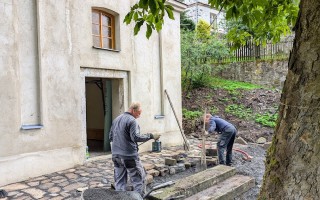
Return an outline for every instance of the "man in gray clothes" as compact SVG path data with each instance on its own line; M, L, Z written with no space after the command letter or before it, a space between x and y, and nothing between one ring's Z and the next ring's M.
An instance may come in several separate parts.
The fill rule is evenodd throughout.
M205 122L208 127L208 131L209 133L213 133L215 131L221 134L217 143L217 147L219 163L220 164L231 166L232 160L232 150L235 138L237 131L235 127L230 123L223 119L217 116L212 116L211 114L207 114L206 117ZM226 161L224 158L224 154L226 148Z
M130 106L128 111L124 113L119 116L113 121L112 126L110 130L109 138L112 143L111 147L112 153L112 158L114 165L114 173L115 187L116 191L126 191L127 175L129 175L135 191L139 192L143 197L145 190L145 183L144 183L146 174L144 169L139 158L138 151L138 146L137 142L144 142L152 139L156 140L160 138L160 134L153 134L149 133L145 134L140 134L140 128L136 120L136 119L140 117L142 111L140 103L132 103Z

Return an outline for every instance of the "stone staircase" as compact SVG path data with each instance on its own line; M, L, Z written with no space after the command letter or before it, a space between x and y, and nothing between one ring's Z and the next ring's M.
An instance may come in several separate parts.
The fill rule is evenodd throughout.
M174 185L162 189L154 192L150 194L149 199L160 200L180 199L195 200L212 200L216 199L223 200L229 200L234 198L253 187L254 187L255 183L254 178L246 176L240 175L236 175L236 171L234 167L231 167L223 165L216 166L176 181Z

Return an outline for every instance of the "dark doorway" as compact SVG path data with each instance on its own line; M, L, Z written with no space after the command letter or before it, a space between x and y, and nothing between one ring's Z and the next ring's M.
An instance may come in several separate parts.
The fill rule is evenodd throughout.
M107 154L110 152L109 131L111 126L112 120L112 79L100 78L86 77L85 81L86 89L86 109L87 145L89 153L89 157L93 157Z

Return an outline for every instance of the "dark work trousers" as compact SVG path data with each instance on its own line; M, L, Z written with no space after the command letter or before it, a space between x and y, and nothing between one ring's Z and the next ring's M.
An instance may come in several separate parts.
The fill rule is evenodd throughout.
M221 134L218 142L217 143L217 147L219 162L219 164L229 165L230 166L232 162L232 150L235 138L237 131L234 127L229 127L231 128L226 127ZM226 161L224 158L224 153L226 149Z
M114 173L115 187L116 191L126 191L127 180L128 174L129 176L135 192L136 191L139 192L142 196L144 195L146 188L145 184L145 180L146 174L144 169L139 158L133 159L123 159L118 157L114 157L112 158L114 165Z

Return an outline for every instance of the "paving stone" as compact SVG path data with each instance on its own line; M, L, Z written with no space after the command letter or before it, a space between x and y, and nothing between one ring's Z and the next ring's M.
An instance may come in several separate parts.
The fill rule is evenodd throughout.
M153 182L153 176L149 174L147 174L145 181L147 185Z
M64 197L58 196L50 199L53 200L60 200L64 199Z
M22 196L26 194L25 193L19 192L18 194L14 195L14 198L17 198Z
M176 174L176 171L174 167L170 167L169 170L169 174L172 175Z
M146 171L150 170L155 168L155 164L151 163L144 163L142 164Z
M71 196L69 193L65 192L62 192L59 194L65 198Z
M177 163L176 159L168 158L166 158L165 161L165 165L172 166L176 164Z
M158 170L152 169L145 172L148 172L146 173L151 175L154 176L159 176L160 172Z
M164 168L159 170L160 174L160 176L165 176L169 173L169 169L168 168Z
M164 163L158 163L160 164L155 164L155 169L160 170L161 169L166 168L166 164L165 166Z
M53 180L58 180L65 179L65 177L60 175L58 175L51 178Z
M52 193L48 195L51 197L56 197L60 195L57 193Z
M54 183L47 183L39 185L39 188L45 190L50 188L54 186Z
M19 200L33 200L34 198L27 196L23 195L25 196L20 197Z
M163 157L171 157L171 154L167 153L166 154L162 154Z
M52 182L48 179L44 180L43 181L42 179L41 184L46 184L44 183Z
M91 174L91 177L99 177L103 176L99 173L95 173Z
M21 190L29 187L28 185L21 183L13 183L15 184L11 184L3 187L4 190L8 192L12 191Z
M68 172L75 172L77 170L75 169L69 169Z
M104 184L108 184L110 181L107 179L103 179L100 181Z
M51 200L51 197L42 197L44 198L40 198L39 200Z
M64 187L70 184L69 183L68 181L67 181L61 183L59 183L58 186Z
M175 173L179 173L185 171L186 169L184 163L180 163L176 165L169 168L175 168Z
M52 193L58 193L62 190L61 189L60 187L53 187L47 190L49 191L47 192Z
M54 183L58 184L63 182L67 182L67 179L65 178L63 179L62 179L51 181Z
M42 176L38 177L30 179L30 181L39 181L47 179L47 177L45 176Z
M37 186L41 183L38 181L34 181L36 182L29 182L26 184L33 187L36 186Z
M90 174L91 173L83 172L85 173L81 173L78 175L85 177L85 176L89 176Z
M21 190L24 192L29 194L36 199L38 199L42 198L45 194L45 192L39 189L34 188L30 188L30 189Z
M19 193L19 191L12 191L10 192L6 192L8 193L7 196L13 196Z
M79 177L77 174L71 173L66 174L64 175L69 179L75 179Z
M67 191L76 190L77 188L84 187L87 185L83 183L75 183L70 185L69 185L63 188L63 190Z

